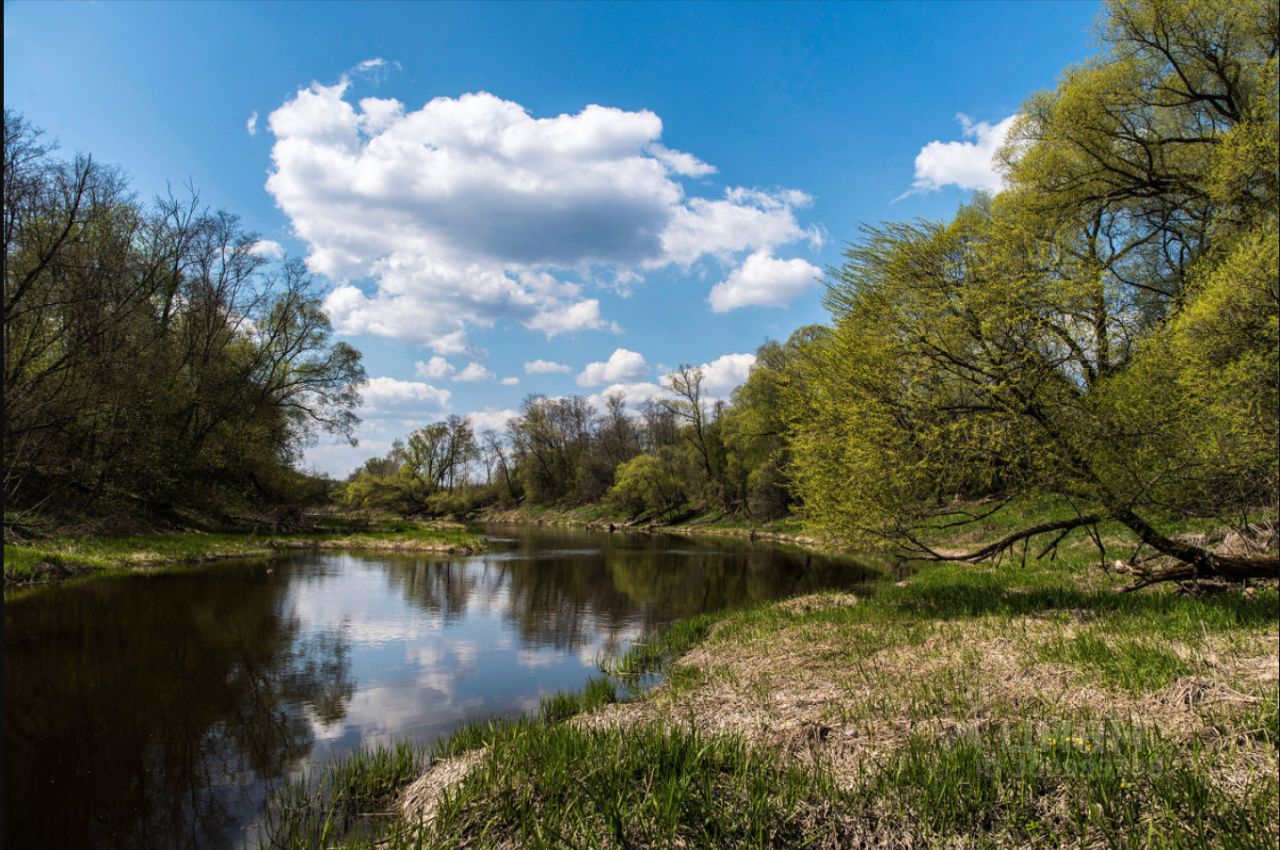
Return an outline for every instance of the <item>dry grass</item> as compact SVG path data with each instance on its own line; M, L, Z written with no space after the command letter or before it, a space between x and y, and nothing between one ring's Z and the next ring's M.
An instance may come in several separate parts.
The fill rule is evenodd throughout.
M660 685L645 700L608 707L589 718L591 724L631 724L655 720L684 724L707 733L730 733L831 770L841 786L854 787L867 772L920 733L952 738L962 733L1036 717L1043 724L1125 718L1154 726L1178 740L1213 738L1223 716L1256 707L1280 676L1278 634L1255 635L1243 643L1219 636L1199 645L1177 644L1172 650L1200 662L1202 674L1179 677L1168 687L1142 694L1099 684L1088 672L1065 664L1045 664L1034 649L1049 639L1073 634L1087 614L1071 611L1068 623L1052 624L1037 616L935 623L921 642L875 648L874 624L814 630L801 624L743 642L712 639L680 660L680 666L697 671L678 680L697 682L691 686ZM818 596L793 599L778 606L788 612L828 611L853 601ZM1276 769L1276 749L1262 745L1235 752L1244 762ZM864 654L849 651L850 645L872 647Z
M478 749L436 762L403 791L398 804L401 815L408 823L426 825L434 821L438 804L443 794L460 783L481 760L486 753L486 749Z

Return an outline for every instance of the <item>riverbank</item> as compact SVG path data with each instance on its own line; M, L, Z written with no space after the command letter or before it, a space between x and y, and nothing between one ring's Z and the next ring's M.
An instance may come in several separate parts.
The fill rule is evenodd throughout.
M795 516L760 522L721 512L700 513L671 522L647 520L638 521L618 514L601 503L575 507L527 506L485 509L477 518L479 522L580 527L589 529L640 532L658 531L672 533L727 536L791 544L828 552L830 547L816 537L805 533L803 522Z
M823 594L687 621L633 651L581 694L549 696L537 716L465 728L418 759L424 773L408 785L382 784L372 796L344 792L315 803L311 812L338 812L342 798L391 812L377 831L389 847L736 846L794 847L1059 846L1275 847L1280 796L1280 597L1273 583L1190 597L1170 585L1122 595L1127 579L1099 569L1095 540L1084 534L1062 540L1054 557L995 565L931 564L901 582L883 581L858 594ZM1117 530L1102 529L1108 563L1133 549ZM666 673L657 688L635 695L629 686L656 668ZM347 766L345 789L363 788L362 772ZM374 838L355 836L352 846L367 846Z
M278 533L181 531L116 537L55 537L4 546L4 579L6 589L41 585L85 575L156 568L234 558L265 557L281 551L312 549L355 549L412 552L472 553L484 550L483 536L455 522L377 521L357 530L347 527Z

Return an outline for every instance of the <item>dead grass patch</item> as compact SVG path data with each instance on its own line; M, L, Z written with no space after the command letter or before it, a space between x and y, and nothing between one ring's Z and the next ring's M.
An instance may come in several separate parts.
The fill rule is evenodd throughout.
M662 684L640 701L610 706L577 722L593 725L626 725L656 721L679 724L706 734L738 734L753 745L770 747L805 765L819 765L830 770L841 787L851 788L915 736L924 733L945 741L1033 720L1043 725L1120 720L1147 724L1178 741L1207 740L1218 736L1223 717L1249 711L1263 699L1260 692L1277 681L1276 632L1238 646L1221 636L1200 646L1175 645L1174 652L1201 661L1204 672L1177 678L1169 687L1147 693L1103 686L1087 669L1041 661L1035 647L1052 638L1070 636L1099 618L1094 611L1068 610L1065 618L983 618L935 623L922 643L871 648L863 658L848 648L867 645L876 626L862 623L828 628L826 639L815 639L802 620L747 641L709 640L679 661L700 671L693 684L674 691ZM1222 764L1223 775L1276 767L1276 748L1259 745L1249 752L1226 753L1239 764ZM805 598L777 606L792 615L836 608L832 597Z
M426 825L433 821L440 799L446 791L462 781L486 754L486 749L478 749L436 762L402 792L398 807L403 819L411 824Z

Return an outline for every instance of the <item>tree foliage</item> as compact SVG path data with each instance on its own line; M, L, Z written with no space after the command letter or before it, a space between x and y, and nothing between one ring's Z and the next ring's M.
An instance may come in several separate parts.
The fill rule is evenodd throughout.
M83 513L162 511L182 506L223 511L287 502L303 495L305 480L295 469L298 448L317 431L349 437L356 422L357 388L364 376L358 351L343 343L330 343L330 326L301 262L288 261L272 266L255 251L258 240L232 214L204 210L196 197L137 202L120 173L83 156L64 161L21 116L6 109L4 136L5 187L4 418L5 497L10 508L52 507Z
M796 413L795 477L810 516L835 536L858 541L886 540L940 558L926 543L928 529L957 518L956 497L1050 493L1070 501L1080 526L1105 518L1125 523L1147 545L1182 562L1174 574L1274 575L1275 558L1223 558L1162 533L1160 523L1190 517L1242 515L1277 501L1277 194L1276 7L1274 3L1167 2L1113 2L1101 31L1107 51L1028 103L1003 153L1009 187L993 199L979 198L947 223L892 224L869 230L830 278L828 301L836 328L815 350L811 396Z
M444 506L443 497L452 492L458 484L467 483L468 465L479 456L479 447L469 422L461 416L451 416L447 420L428 425L410 434L405 440L396 442L387 457L370 459L346 484L343 495L345 502L355 507L396 511L405 514L431 513Z

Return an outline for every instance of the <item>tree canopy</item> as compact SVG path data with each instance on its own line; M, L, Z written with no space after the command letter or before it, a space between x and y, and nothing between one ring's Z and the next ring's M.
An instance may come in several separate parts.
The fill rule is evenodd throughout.
M228 213L204 209L195 196L138 202L120 173L83 155L64 161L22 117L6 109L4 135L5 310L4 315L4 448L6 505L10 511L42 507L86 514L165 512L177 507L224 511L290 502L307 488L295 467L299 448L316 432L351 436L363 373L359 351L330 339L330 325L303 265L297 260L271 264L257 250L259 240Z
M1277 116L1277 31L1275 2L1112 2L1100 31L1105 52L1027 103L1002 153L1007 188L993 198L979 197L949 221L870 227L831 276L827 300L836 327L814 350L811 389L795 415L796 483L811 518L837 537L861 541L887 540L933 558L987 556L1033 536L1114 519L1129 527L1143 542L1180 563L1159 577L1276 575L1274 557L1222 557L1163 533L1160 522L1184 518L1238 516L1276 503L1278 419ZM984 494L1004 499L1047 493L1069 500L1076 518L1018 533L978 553L945 554L929 549L926 531L959 518L958 497Z

